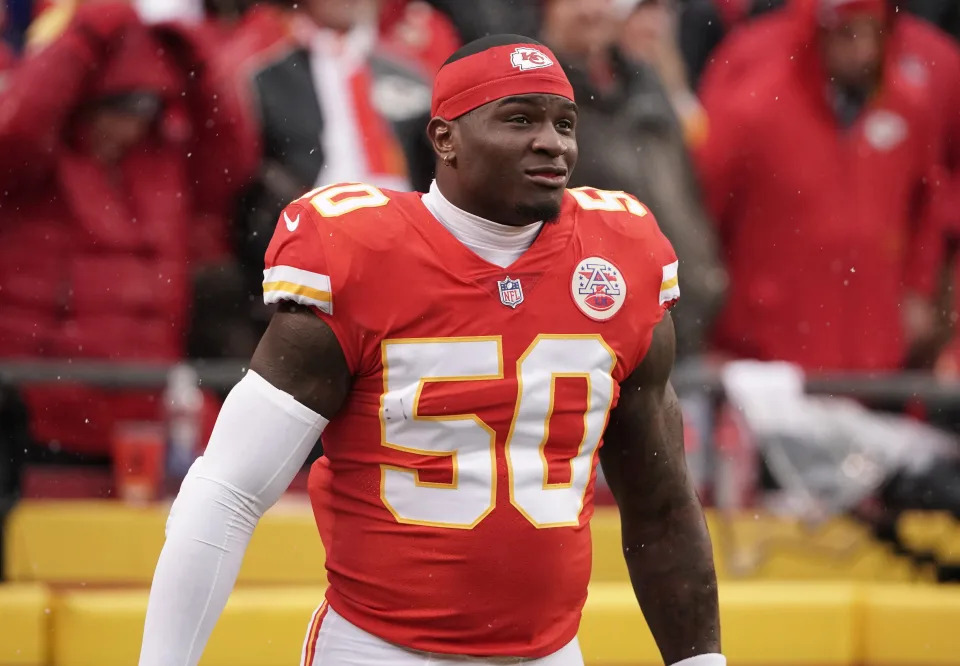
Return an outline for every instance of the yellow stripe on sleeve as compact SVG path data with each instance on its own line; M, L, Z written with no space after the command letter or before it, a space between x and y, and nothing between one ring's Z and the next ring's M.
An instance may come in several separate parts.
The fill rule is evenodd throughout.
M320 290L313 288L286 281L277 281L262 284L264 293L271 292L282 292L293 295L303 296L318 301L327 302L331 302L331 292Z
M670 279L663 281L660 288L662 292L673 288L678 286L678 276Z

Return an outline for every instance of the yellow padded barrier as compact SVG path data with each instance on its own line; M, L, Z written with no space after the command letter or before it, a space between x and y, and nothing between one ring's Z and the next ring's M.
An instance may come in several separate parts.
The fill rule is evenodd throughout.
M864 593L862 639L865 663L874 666L955 666L960 663L960 586L895 585L867 588Z
M132 506L116 501L38 501L21 503L10 513L7 524L6 555L8 577L15 581L82 582L90 584L119 583L149 585L164 538L164 526L169 509L167 505ZM269 511L256 530L245 557L240 576L240 582L263 584L322 584L326 582L323 550L309 506L305 501L285 500Z
M44 586L24 584L1 584L0 589L0 666L46 666L50 612L50 594Z
M132 507L116 501L23 502L9 515L7 546L8 573L12 580L29 581L149 584L163 538L163 528L168 510L166 504ZM874 540L864 528L847 519L836 519L817 529L806 529L797 521L750 513L723 520L708 512L708 522L713 536L718 575L721 579L774 580L903 581L916 577L908 562ZM242 583L273 584L324 584L323 553L308 503L302 500L286 500L266 514L255 532L239 578ZM594 547L593 582L625 582L628 577L621 553L619 519L615 508L600 508L591 523Z
M217 625L201 662L201 666L294 666L299 663L299 654L312 612L323 599L323 587L298 588L285 587L235 590L227 608ZM56 604L54 617L53 662L57 666L126 666L137 663L147 602L147 592L142 590L128 591L75 591L63 594Z
M726 518L715 512L708 512L707 519L712 538L718 576L724 579L840 581L883 582L908 581L916 576L908 560L895 555L891 547L874 539L867 527L847 518L836 518L816 527L806 526L800 520L761 514L748 513Z
M151 559L154 565L163 539L164 513L152 506L138 507L110 501L41 502L20 502L8 516L6 546L7 575L11 580L58 582L146 582L142 573Z
M722 619L726 654L739 666L851 666L856 663L856 596L852 585L737 583L721 587ZM296 664L309 616L323 595L320 587L297 589L287 587L236 590L201 662L205 666L289 666ZM63 594L55 608L53 657L56 666L126 666L137 661L147 596L145 591L76 591ZM652 666L662 663L629 588L625 585L604 584L592 586L580 634L587 665L598 666Z
M721 621L725 653L733 664L741 666L818 666L851 665L856 663L856 612L854 587L846 584L726 583L720 587ZM654 642L644 622L631 589L626 585L596 584L591 586L589 599L581 627L580 638L586 662L600 666L650 666L662 664Z

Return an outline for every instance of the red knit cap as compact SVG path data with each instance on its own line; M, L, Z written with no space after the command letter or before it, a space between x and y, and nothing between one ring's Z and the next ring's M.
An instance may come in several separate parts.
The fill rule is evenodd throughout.
M574 101L573 89L556 57L548 48L532 39L517 35L495 35L471 42L455 53L441 68L435 78L431 110L432 115L451 120L488 103L511 95L534 94L555 94Z

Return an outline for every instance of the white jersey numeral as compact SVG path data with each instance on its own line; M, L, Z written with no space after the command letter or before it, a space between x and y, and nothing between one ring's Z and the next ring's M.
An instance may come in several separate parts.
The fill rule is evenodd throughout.
M615 354L598 336L576 338L541 335L517 362L519 393L515 414L506 444L507 459L510 472L510 495L512 504L536 527L555 527L578 524L587 485L593 472L594 456L602 438L614 393L612 374L616 359ZM570 482L549 484L545 447L550 437L549 424L554 411L556 380L564 377L585 378L587 387L587 404L583 419L583 435L576 453L570 460Z
M381 400L381 418L384 446L417 454L452 458L453 479L451 484L421 482L418 471L387 465L381 465L381 499L399 522L468 529L474 526L493 509L495 500L495 432L473 414L435 416L418 415L420 395L427 382L484 380L503 378L500 338L483 338L386 341L383 345L384 383L385 390Z
M580 207L586 210L593 210L609 212L627 212L640 217L646 216L648 212L644 205L632 195L622 191L611 191L585 187L581 187L568 190Z
M381 500L400 523L471 529L493 510L497 498L496 432L474 414L423 416L418 413L421 393L428 382L490 380L503 379L503 357L500 337L393 340L383 343L384 385L380 411L384 446L416 454L449 457L453 468L452 483L422 482L417 469L381 464ZM617 360L614 353L599 336L539 336L517 361L518 397L505 448L511 503L538 529L579 524L586 488L594 471L595 455L604 430L614 394L613 368ZM569 482L550 483L545 449L550 438L549 426L554 410L557 379L566 377L585 378L587 391L582 438L569 460Z
M361 183L327 185L308 192L302 199L309 198L309 203L324 217L338 217L359 209L385 206L390 200L382 191L375 187Z

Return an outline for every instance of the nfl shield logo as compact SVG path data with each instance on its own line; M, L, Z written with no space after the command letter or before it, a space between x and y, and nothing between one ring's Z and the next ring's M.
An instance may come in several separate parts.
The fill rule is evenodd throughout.
M501 303L512 308L516 308L524 299L521 284L519 280L513 280L508 276L507 278L497 282L498 286Z

